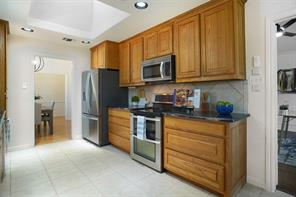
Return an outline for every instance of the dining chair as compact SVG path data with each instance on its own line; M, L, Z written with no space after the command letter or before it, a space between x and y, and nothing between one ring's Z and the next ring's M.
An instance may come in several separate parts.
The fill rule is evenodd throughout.
M35 101L35 129L39 130L37 131L40 132L40 129L42 121L42 114L41 110L42 106L40 103L36 103Z
M50 134L53 134L53 114L55 103L54 101L53 101L48 109L43 109L42 112L43 112L42 115L42 120L44 124L44 126L46 126L48 121L49 125Z

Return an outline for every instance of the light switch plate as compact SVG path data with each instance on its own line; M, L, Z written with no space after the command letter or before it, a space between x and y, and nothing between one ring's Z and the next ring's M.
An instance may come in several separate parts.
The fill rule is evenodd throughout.
M261 65L261 63L260 56L253 56L253 66L254 68L262 66Z
M22 89L27 89L27 83L25 82L23 82L22 87Z

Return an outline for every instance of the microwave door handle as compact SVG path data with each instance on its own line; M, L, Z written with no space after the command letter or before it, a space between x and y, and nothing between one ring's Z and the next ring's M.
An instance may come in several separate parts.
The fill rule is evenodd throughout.
M163 67L164 69L163 65L164 67L164 62L161 62L160 67L160 72L161 78L164 78L164 72Z

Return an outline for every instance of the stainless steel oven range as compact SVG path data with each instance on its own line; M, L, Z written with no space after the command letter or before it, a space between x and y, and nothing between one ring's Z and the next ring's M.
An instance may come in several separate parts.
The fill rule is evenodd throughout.
M159 94L153 96L153 107L144 109L132 110L131 114L130 123L131 133L130 138L131 148L130 155L133 159L142 163L160 172L164 171L163 170L163 164L162 160L163 156L162 149L163 143L162 120L163 112L167 111L172 109L173 95L169 94ZM144 131L139 136L138 123L139 117L141 122L144 119L145 128Z

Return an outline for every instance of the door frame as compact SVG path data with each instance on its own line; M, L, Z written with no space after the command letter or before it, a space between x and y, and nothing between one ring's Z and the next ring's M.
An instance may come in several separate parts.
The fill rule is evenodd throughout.
M70 106L68 106L66 107L70 108L71 116L70 114L71 126L71 139L74 139L73 124L73 108L76 107L73 103L74 103L73 88L72 90L73 84L73 73L76 68L75 67L74 60L71 59L71 58L60 56L56 56L51 54L43 53L36 52L34 56L32 57L39 56L51 59L64 60L68 61L72 63L70 75L66 74L64 74L66 80L65 83L67 87L69 86L68 81L68 77L72 87L71 88L70 87L71 91L66 93L65 98L67 94L67 96L70 96ZM35 72L33 68L32 70L34 77L33 84L34 95L35 93ZM36 142L35 129L34 131L34 146L36 146ZM65 87L65 91L68 91L68 88ZM35 105L34 107L34 114L35 112ZM35 125L34 122L32 123ZM67 111L66 114L68 113ZM35 126L33 127L35 128ZM34 101L35 103L35 100ZM65 104L66 106L66 103ZM67 117L66 118L67 120Z
M265 129L266 135L265 137L266 141L265 145L266 151L266 164L265 189L268 191L275 192L278 181L278 148L277 135L278 125L277 108L278 104L277 93L277 40L275 35L276 31L276 27L275 24L282 21L288 20L292 18L296 17L296 9L289 10L266 17L266 46L265 53L266 57L265 72L266 70L265 79L265 99L266 103L265 108L265 118L266 116L265 125Z

